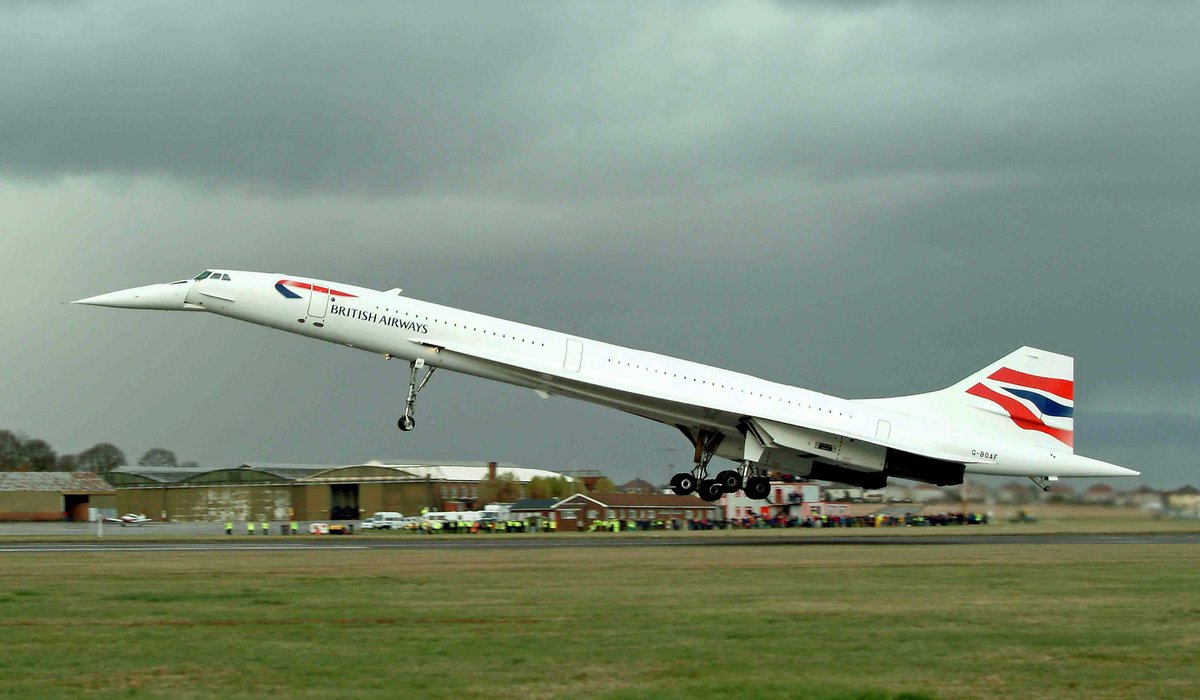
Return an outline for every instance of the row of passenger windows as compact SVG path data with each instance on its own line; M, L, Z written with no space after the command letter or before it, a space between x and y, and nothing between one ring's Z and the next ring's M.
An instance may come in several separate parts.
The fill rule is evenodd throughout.
M608 362L660 375L697 383L713 387L742 393L796 406L805 406L810 410L821 412L835 413L832 409L828 410L820 407L815 408L811 405L797 403L792 400L773 396L759 392L750 391L707 380L703 380L685 375L681 376L677 373L642 366L639 364L608 358ZM845 416L844 412L837 412L837 416ZM853 414L848 417L853 418Z
M511 335L474 327L469 327L464 324L460 324L453 322L446 324L452 327L502 338L503 339L511 339L526 344L544 347L546 343L525 338L515 335ZM426 321L434 323L441 323L439 319L421 315L414 315L412 318ZM376 305L375 309L396 315L396 310L388 308L382 308Z

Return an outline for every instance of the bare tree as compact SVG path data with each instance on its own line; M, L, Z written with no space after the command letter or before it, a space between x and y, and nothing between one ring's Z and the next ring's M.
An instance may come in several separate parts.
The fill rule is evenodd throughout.
M27 439L25 435L7 430L0 430L0 470L12 470L24 466L25 462L24 446Z
M125 455L121 450L111 443L100 443L76 455L76 463L79 471L93 471L99 473L105 473L126 463Z
M54 471L57 460L57 454L46 441L39 439L33 439L25 442L23 447L24 455L24 461L30 470L39 472Z
M174 467L178 466L177 458L174 452L164 448L156 447L148 450L139 458L138 465L143 466L168 467Z

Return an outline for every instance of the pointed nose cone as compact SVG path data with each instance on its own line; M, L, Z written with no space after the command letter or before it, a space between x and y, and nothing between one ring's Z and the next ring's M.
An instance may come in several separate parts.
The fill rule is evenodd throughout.
M77 300L69 303L116 308L166 310L185 310L185 297L192 285L190 281L165 284L157 284L117 291Z

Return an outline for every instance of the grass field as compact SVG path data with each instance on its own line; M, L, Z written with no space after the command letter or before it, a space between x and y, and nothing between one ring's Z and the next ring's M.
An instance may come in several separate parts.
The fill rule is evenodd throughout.
M276 552L120 552L0 555L0 697L443 698L784 698L1111 698L1200 697L1200 547L1189 545L1103 545L1065 545L690 547Z

